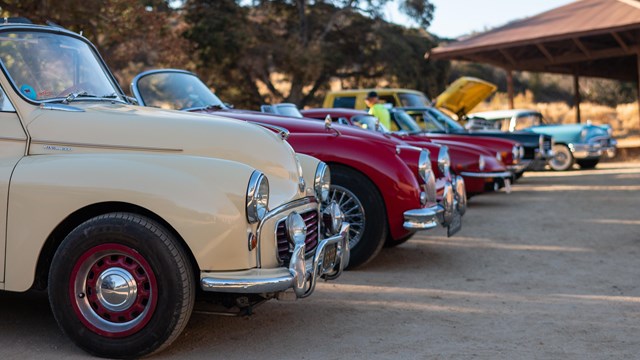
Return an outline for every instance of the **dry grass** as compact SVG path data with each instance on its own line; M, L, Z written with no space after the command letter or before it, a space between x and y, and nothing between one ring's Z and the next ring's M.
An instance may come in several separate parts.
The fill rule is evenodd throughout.
M621 104L614 108L587 102L580 105L582 122L589 120L596 124L609 124L612 126L615 138L640 137L640 127L638 103ZM518 94L513 101L516 108L523 108L536 109L542 113L545 118L552 123L568 124L576 122L575 107L569 107L565 102L541 103L534 103L532 93L528 92L524 94ZM502 109L508 109L508 96L504 93L498 93L492 97L490 101L479 104L473 111L480 111Z

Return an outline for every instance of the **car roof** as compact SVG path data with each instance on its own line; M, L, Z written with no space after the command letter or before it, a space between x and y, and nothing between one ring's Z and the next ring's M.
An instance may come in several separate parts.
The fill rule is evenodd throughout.
M366 93L373 91L380 93L407 93L419 95L425 95L421 92L416 90L396 88L367 88L365 89L349 89L343 90L331 91L327 94L351 95L355 95L359 94Z
M534 114L540 114L540 112L536 110L528 109L512 109L508 110L499 110L480 112L472 113L467 116L470 117L479 117L487 119L495 119L510 118L515 115Z

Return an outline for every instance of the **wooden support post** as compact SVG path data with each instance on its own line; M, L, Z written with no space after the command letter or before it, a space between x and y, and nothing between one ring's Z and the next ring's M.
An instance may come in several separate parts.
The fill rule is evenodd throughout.
M515 108L514 103L514 96L513 77L513 73L511 69L506 69L507 81L507 89L509 102L509 106L510 110Z
M576 108L576 121L577 123L581 123L581 119L580 104L581 101L579 83L579 77L577 73L578 72L574 72L573 78L574 90L574 100Z

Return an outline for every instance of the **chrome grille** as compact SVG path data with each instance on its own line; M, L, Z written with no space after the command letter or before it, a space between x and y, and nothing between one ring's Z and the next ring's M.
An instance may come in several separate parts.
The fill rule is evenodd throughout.
M306 248L306 256L309 256L313 254L318 244L319 232L319 219L317 210L310 210L300 214L305 222L307 229L307 235L305 240ZM276 230L276 237L279 260L286 265L289 263L293 249L293 247L287 239L285 219L283 219L277 223Z

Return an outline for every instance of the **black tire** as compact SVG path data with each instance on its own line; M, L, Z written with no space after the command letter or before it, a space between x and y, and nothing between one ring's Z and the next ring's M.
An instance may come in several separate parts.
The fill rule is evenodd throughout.
M385 243L384 247L387 248L392 248L402 244L406 242L412 238L412 237L417 233L413 232L395 241L392 237L388 236L387 240Z
M591 169L595 168L597 164L598 164L600 159L596 158L597 159L580 159L576 160L576 162L580 167L582 169Z
M566 145L562 144L557 144L553 146L554 156L548 162L551 169L557 171L564 171L568 170L572 168L574 162L574 158L570 150Z
M351 224L350 239L350 259L348 267L352 269L365 264L373 259L381 250L387 237L388 228L384 201L376 186L365 176L359 172L348 167L333 165L331 169L331 184L330 199L336 201L345 215L345 220ZM353 207L358 207L358 211L362 212L361 217L354 212Z
M177 338L187 324L193 308L195 293L194 274L189 260L181 246L171 233L150 219L130 213L110 213L93 218L80 225L66 237L54 255L49 275L49 298L53 314L64 333L80 347L93 355L112 358L137 358L162 350ZM110 291L107 286L119 283L123 287Z

